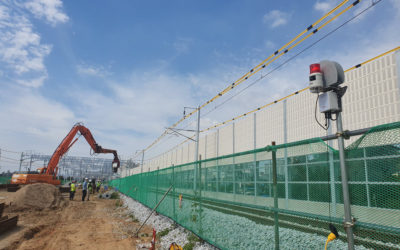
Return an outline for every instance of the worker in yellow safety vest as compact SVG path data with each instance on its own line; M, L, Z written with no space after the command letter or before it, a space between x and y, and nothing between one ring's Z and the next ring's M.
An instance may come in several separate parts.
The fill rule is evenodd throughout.
M74 197L76 190L76 186L75 181L71 181L73 182L70 184L70 200L73 200L74 198Z
M98 193L100 191L101 183L100 181L97 181L96 186L96 192Z
M173 242L170 246L169 250L182 250L182 247L177 244L178 243Z

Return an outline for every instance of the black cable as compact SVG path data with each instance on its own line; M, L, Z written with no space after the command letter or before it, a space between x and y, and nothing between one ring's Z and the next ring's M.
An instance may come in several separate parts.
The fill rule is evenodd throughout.
M5 159L19 162L21 159L19 159L9 158L4 156L0 156L0 160L3 159Z
M20 154L23 152L10 151L11 150L1 149L0 147L0 151L2 151L10 153Z

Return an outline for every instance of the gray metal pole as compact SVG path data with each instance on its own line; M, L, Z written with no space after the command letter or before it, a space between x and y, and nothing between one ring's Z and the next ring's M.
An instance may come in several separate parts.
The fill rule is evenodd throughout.
M161 203L173 187L173 186L172 184L163 196L162 198L158 203L153 209L146 219L141 225L138 230L137 230L135 235L138 236L138 234L141 229L153 213Z
M220 161L216 160L217 170L217 192L219 192L220 178L220 171L219 162ZM217 129L216 134L216 157L219 157L219 129Z
M345 162L344 144L343 131L342 122L342 118L341 113L337 113L337 128L338 142L339 152L341 171L342 186L343 192L344 211L345 219L344 224L347 235L348 243L348 250L354 250L354 245L353 224L351 216L350 198L349 193L348 181L347 170Z
M19 172L21 172L21 170L23 159L24 154L22 151L21 155L19 168Z
M285 208L288 209L288 199L289 195L288 174L288 155L287 148L285 145L284 151L284 155L285 173ZM286 144L288 139L287 138L287 100L284 100L283 103L283 112L284 138L284 143Z
M279 228L278 209L279 209L278 202L277 183L277 170L276 153L275 149L273 149L272 154L272 166L273 186L274 206L274 224L275 240L274 238L275 244L275 250L279 250ZM272 146L275 146L275 141L271 142Z
M233 168L233 193L235 196L236 192L236 172L235 157L232 158ZM235 154L235 124L233 121L232 126L232 154Z
M175 206L176 201L175 186L175 166L176 165L172 164L172 184L171 184L173 187L172 202L173 200L173 218L175 221L177 217L176 216L176 204Z
M199 150L199 142L200 124L200 105L197 109L198 116L197 117L197 121L196 136L195 153L194 161L197 162L198 160L199 154L198 156ZM197 168L198 167L194 166L194 190L196 193L197 183Z
M197 109L198 116L197 117L197 121L196 136L196 140L195 155L194 160L197 161L198 161L199 144L199 140L200 126L200 105Z
M257 161L257 154L253 154L254 168L254 197L257 197ZM257 128L256 124L257 125L256 121L257 121L256 117L256 113L254 113L253 120L253 144L254 142L253 148L255 151L257 144L257 133L256 133Z
M330 183L331 205L331 213L329 216L335 217L337 216L336 209L336 201L335 182L335 178L334 163L334 159L333 152L331 149L327 149L329 150L329 163L330 179ZM331 135L332 133L332 122L329 118L328 123L328 135ZM330 140L329 139L328 144L332 149L333 147L333 142L334 141Z
M30 161L29 170L27 171L31 171L31 169L33 158L32 160L32 156L31 154Z
M144 159L144 154L145 150L143 148L142 153L141 166L141 173L143 173L143 169Z

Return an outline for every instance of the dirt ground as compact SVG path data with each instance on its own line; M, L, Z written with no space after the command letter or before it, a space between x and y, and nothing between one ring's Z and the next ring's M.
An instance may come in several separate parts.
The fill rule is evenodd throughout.
M10 207L5 208L4 215L10 216L19 215L18 226L14 229L0 235L0 249L10 250L15 249L83 249L87 250L96 249L110 249L114 250L121 249L145 249L150 247L152 233L152 229L146 226L140 231L138 238L133 236L140 224L126 209L120 206L120 200L109 200L97 198L97 195L91 195L90 201L81 202L81 191L77 190L74 201L70 201L66 207L59 209L36 211L31 210L20 212L12 211ZM9 193L4 190L0 190L0 202L6 202L12 197L13 193ZM68 194L63 194L66 200L69 200Z

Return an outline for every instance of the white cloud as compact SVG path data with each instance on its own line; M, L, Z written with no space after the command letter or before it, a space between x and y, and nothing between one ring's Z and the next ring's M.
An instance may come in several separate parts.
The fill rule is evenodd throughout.
M62 2L59 0L30 0L24 4L25 8L26 8L37 18L43 18L49 23L54 26L58 23L63 23L67 22L69 18L68 17L62 10Z
M165 127L169 126L181 118L183 106L195 106L208 100L259 62L259 56L255 56L243 62L243 57L234 57L217 58L224 62L221 66L200 74L176 75L156 67L158 71L134 72L128 77L111 77L107 75L101 80L108 81L108 85L98 90L77 88L73 86L65 86L63 98L69 101L68 107L48 97L41 95L37 89L30 93L17 88L8 91L2 90L0 94L0 116L8 119L0 125L0 137L5 145L12 145L13 149L35 149L50 154L75 122L82 121L92 132L97 142L104 147L118 150L121 154L130 155L137 150L147 146L163 132ZM329 43L325 39L320 46L329 46L329 50L310 50L236 97L202 119L202 129L246 112L306 86L308 77L308 65L323 58L337 60L346 68L361 62L396 46L400 38L398 30L399 16L389 24L378 30L373 30L351 34L346 43ZM150 151L146 153L146 159L150 154L159 153L184 139L180 137L171 137L168 141L164 140ZM258 73L225 96L219 99L202 110L202 115L209 111L258 77ZM76 68L83 74L96 75L105 67L82 64ZM75 145L72 149L70 155L88 155L88 145L83 139L80 144ZM184 122L178 126L183 128L196 119L194 115L188 122ZM252 58L257 58L248 68L242 65L253 61ZM7 13L0 10L0 18ZM276 64L288 58L283 56ZM33 38L29 38L31 42L38 41ZM264 73L273 68L272 64Z
M37 88L43 85L44 82L47 78L47 74L40 76L36 78L30 78L29 80L25 79L23 80L21 79L17 80L18 83L23 86Z
M277 28L275 27L281 26L286 24L290 18L291 15L288 13L283 12L278 10L272 10L263 16L263 22L267 24L272 28Z
M98 66L90 65L82 63L82 64L77 65L76 69L78 74L83 75L93 76L98 77L103 77L109 75L111 75L110 74L106 68L102 66Z
M314 5L314 9L321 12L325 14L327 12L334 8L337 5L338 1L339 0L328 0L326 1L317 1Z
M17 86L13 86L9 88L3 88L0 97L0 113L2 117L6 117L0 125L0 136L3 146L14 148L21 150L34 149L40 151L46 151L51 152L55 150L48 147L59 145L57 141L64 137L67 129L71 127L75 119L72 111L68 108L56 101L51 100L38 93L35 89L28 89Z
M4 72L3 77L25 86L32 87L41 87L48 75L46 67L44 63L45 58L51 53L52 45L42 43L40 34L34 30L34 26L29 19L29 13L24 11L24 7L29 8L36 15L41 15L54 25L58 22L66 21L57 9L61 7L62 3L58 1L45 0L39 1L30 1L25 3L8 1L0 2L0 32L3 36L0 36L0 61L2 62L0 70Z
M15 15L1 21L0 26L0 30L3 35L0 39L0 53L1 59L14 69L17 74L20 74L31 71L39 71L44 69L43 58L49 54L51 49L49 45L42 45L40 42L40 36L32 30L32 25L26 18L22 16ZM2 8L6 10L10 10L9 8Z

